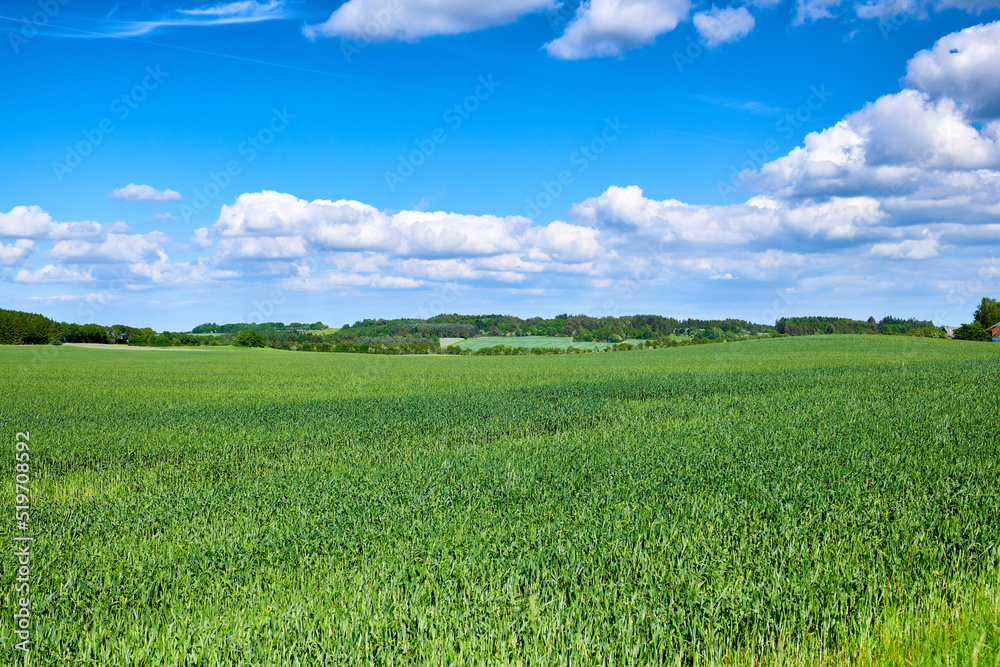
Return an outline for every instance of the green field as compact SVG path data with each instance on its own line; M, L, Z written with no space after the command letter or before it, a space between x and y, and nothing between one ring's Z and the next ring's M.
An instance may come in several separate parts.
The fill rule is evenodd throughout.
M82 348L0 347L5 470L0 578L0 664L179 665L498 664L641 665L996 665L1000 654L998 587L1000 579L1000 400L1000 345L900 337L823 335L615 354L494 357L392 356L212 348L198 354L116 353ZM26 659L12 648L15 601L14 433L30 431L32 651Z
M573 341L572 337L536 336L521 336L517 337L495 336L484 336L466 340L456 345L463 349L475 350L502 345L510 347L566 349L570 347L577 349L601 349L612 346L610 342L587 342ZM624 342L634 345L645 341L629 340Z

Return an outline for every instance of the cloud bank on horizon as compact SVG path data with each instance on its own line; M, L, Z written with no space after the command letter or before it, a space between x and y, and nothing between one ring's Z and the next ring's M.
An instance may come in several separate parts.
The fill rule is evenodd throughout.
M995 251L1000 239L1000 21L969 27L945 36L910 58L899 90L876 98L823 130L808 133L797 148L741 173L726 188L747 185L755 193L741 202L707 205L647 197L640 183L612 183L572 206L567 217L542 224L522 215L467 214L424 210L387 210L352 199L302 199L293 192L266 190L243 193L221 206L214 223L180 237L156 230L139 233L120 222L58 221L42 207L25 202L0 213L0 263L3 281L19 285L80 286L79 299L114 300L94 286L114 282L120 295L186 286L222 291L238 285L264 285L285 294L431 293L455 285L526 295L594 294L592 314L621 314L637 309L628 302L636 290L696 294L725 285L737 296L753 290L779 295L785 305L758 309L758 320L781 314L790 302L810 305L838 290L845 302L895 295L939 294L942 305L957 291L972 291L1000 277ZM578 7L561 36L544 46L550 54L564 60L623 53L690 19L709 46L737 40L754 29L753 12L771 3L692 11L688 0L593 0ZM404 40L476 30L554 7L548 0L510 0L479 6L465 2L416 0L404 5L383 40ZM325 23L305 27L310 36L356 37L383 1L348 0ZM105 196L119 202L178 201L178 191L131 183ZM876 3L852 7L859 16L933 10L947 5L896 3L891 10ZM800 2L796 14L815 21L847 10L842 4ZM915 314L953 323L966 314L947 305ZM72 294L28 297L67 300ZM253 11L243 2L233 12Z

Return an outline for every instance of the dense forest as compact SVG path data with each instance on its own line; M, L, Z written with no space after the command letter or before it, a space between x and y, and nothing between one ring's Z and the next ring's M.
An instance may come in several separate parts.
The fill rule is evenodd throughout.
M286 324L279 322L267 322L263 323L233 323L221 325L214 323L206 323L192 328L191 334L234 334L244 330L253 331L259 333L269 332L300 333L327 329L326 325L320 321L311 324L297 323Z
M853 320L846 318L824 317L794 317L779 319L775 327L778 333L794 336L826 334L878 334L905 335L920 331L922 335L943 336L945 332L939 327L935 327L933 322L891 317L886 317L878 321L871 317L866 321Z
M617 342L630 339L652 340L666 338L672 335L697 336L713 339L728 337L743 337L777 333L775 326L755 324L739 319L707 320L689 319L683 320L655 315L642 315L596 318L587 316L562 314L550 319L536 317L525 319L507 315L474 315L442 314L426 320L401 320L367 319L342 327L334 336L344 340L449 337L469 338L477 335L500 336L566 336L578 341L592 341Z
M60 323L38 314L9 310L0 309L0 344L8 345L37 344L52 344L62 342L62 327Z
M37 344L90 343L163 347L236 345L296 350L398 354L438 352L441 338L548 336L569 337L575 342L611 342L611 350L632 349L625 341L644 341L641 347L665 347L766 337L836 334L870 334L945 337L945 330L929 321L891 317L863 320L822 316L781 318L773 325L759 324L737 319L683 319L648 314L597 318L584 315L561 314L550 319L535 317L525 319L508 315L477 315L443 314L427 319L363 319L334 331L322 322L285 324L281 322L216 324L206 323L194 327L191 332L157 332L148 327L138 328L120 324L111 325L60 323L42 315L11 310L0 310L0 344ZM972 322L956 330L956 339L991 341L987 328L1000 321L1000 303L985 297L974 313ZM519 353L526 349L513 340L489 353ZM556 352L531 347L533 354Z

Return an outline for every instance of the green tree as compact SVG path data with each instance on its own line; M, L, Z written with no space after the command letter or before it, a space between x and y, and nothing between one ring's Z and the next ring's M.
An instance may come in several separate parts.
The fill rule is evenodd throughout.
M954 339L958 340L975 341L990 342L992 339L991 335L981 323L976 320L969 324L964 324L955 331L954 335Z
M266 347L266 340L258 333L248 329L240 330L233 339L233 346L256 347Z
M990 327L1000 322L1000 304L996 300L984 297L974 314L974 319L985 328Z

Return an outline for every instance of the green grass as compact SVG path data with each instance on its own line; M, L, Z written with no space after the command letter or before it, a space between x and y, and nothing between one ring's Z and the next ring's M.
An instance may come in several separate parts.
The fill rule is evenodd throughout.
M523 336L519 337L493 336L484 336L465 340L456 345L462 349L475 350L502 345L512 347L566 349L570 347L582 350L610 348L612 343L598 341L590 342L573 341L572 337L540 336ZM690 336L671 335L672 339L679 341L691 340ZM644 340L630 339L623 342L634 346L645 342Z
M503 336L484 336L466 340L456 345L463 349L475 350L502 345L510 347L541 348L549 348L566 349L571 346L577 349L588 349L609 347L611 343L601 342L574 342L572 337L532 336L509 337Z
M1000 346L914 338L833 336L767 340L619 354L504 357L389 357L220 348L190 355L116 354L81 348L0 347L5 469L12 478L15 431L31 431L33 665L550 664L972 665L994 667L1000 653L997 607L1000 519L999 403L989 388L1000 384ZM0 664L23 664L12 648L15 562L9 547L0 561ZM11 479L0 485L0 502L12 512L14 501ZM0 539L11 546L15 526L2 522Z

